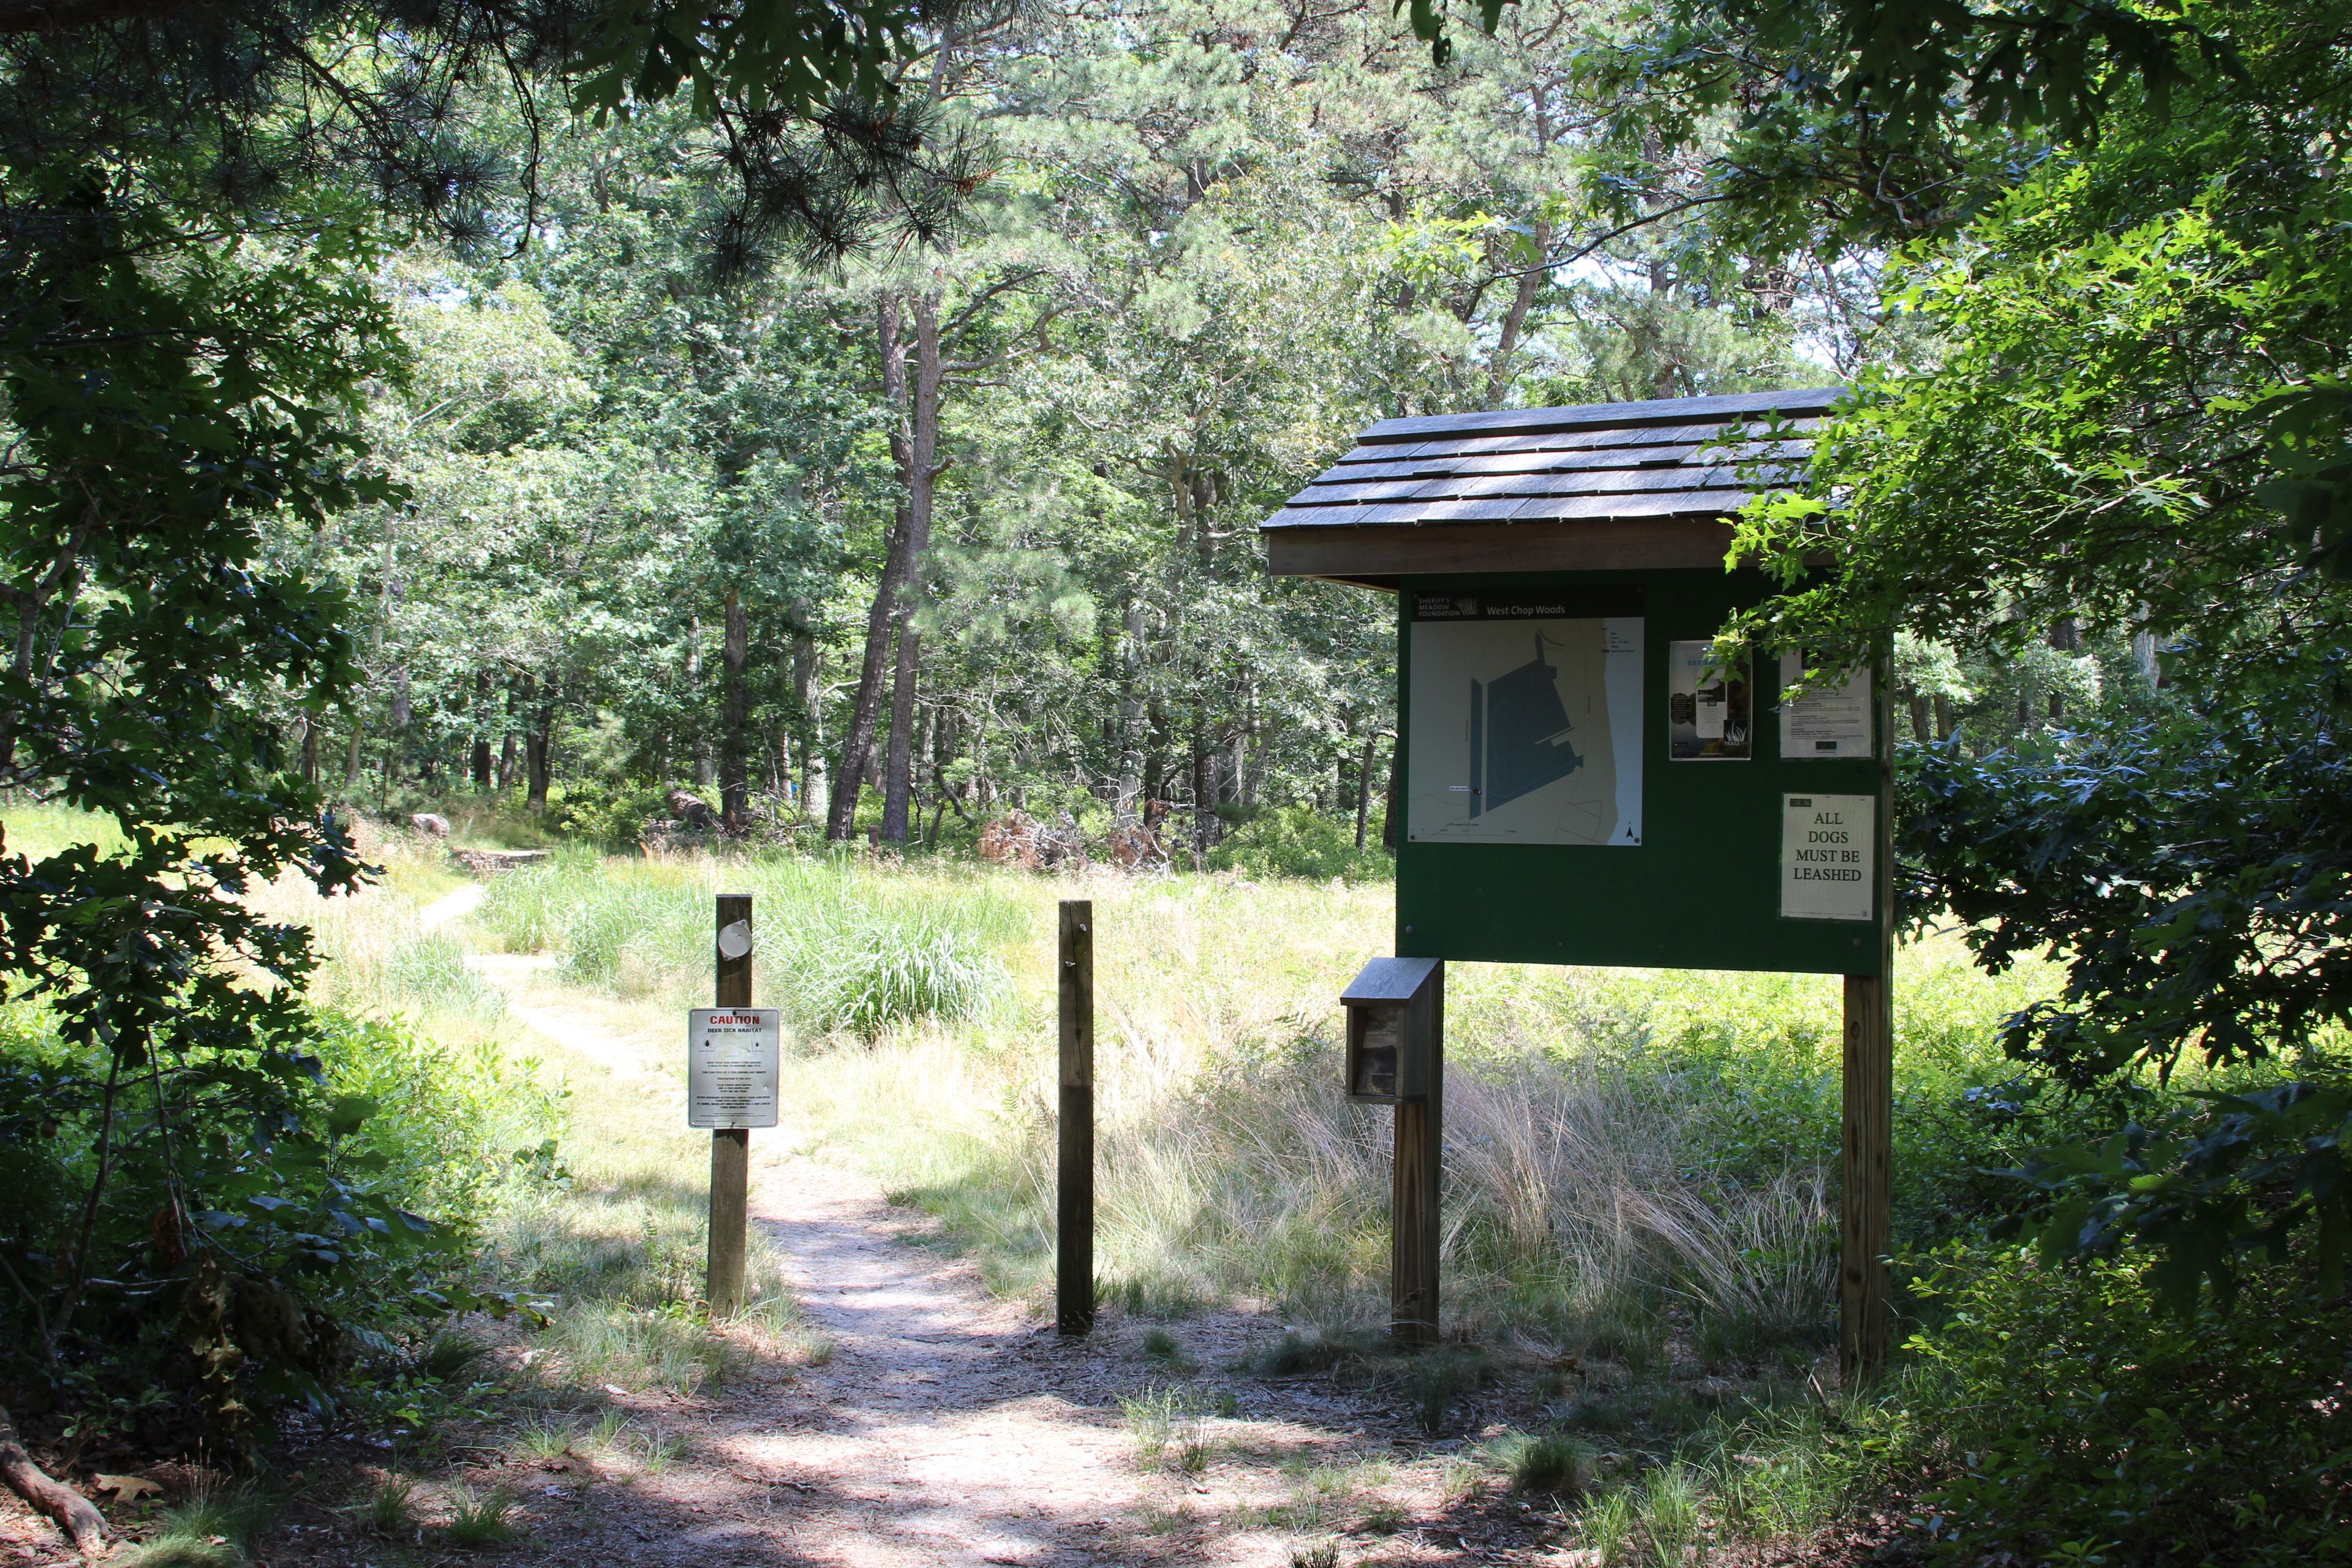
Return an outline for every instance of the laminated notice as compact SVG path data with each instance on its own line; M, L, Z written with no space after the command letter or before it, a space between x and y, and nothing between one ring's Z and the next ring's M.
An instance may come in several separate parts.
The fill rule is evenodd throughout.
M1851 670L1834 683L1823 683L1801 698L1783 700L1780 707L1781 755L1784 760L1865 758L1874 754L1872 681L1866 668ZM1804 673L1804 660L1791 651L1780 655L1780 682L1783 689L1795 684Z
M1874 916L1874 796L1864 795L1784 794L1780 914L1785 918L1868 921Z
M690 1127L700 1129L772 1128L777 1125L781 1055L781 1014L775 1008L715 1007L689 1011L688 1091Z

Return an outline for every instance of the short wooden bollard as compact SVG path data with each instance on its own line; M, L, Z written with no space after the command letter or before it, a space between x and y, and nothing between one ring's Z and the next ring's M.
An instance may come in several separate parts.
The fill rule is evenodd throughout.
M743 1304L747 1237L749 1130L718 1128L712 1131L706 1296L711 1316L725 1317L739 1311ZM752 1003L752 966L749 936L752 900L748 895L719 895L716 901L715 972L714 1005L723 1007L750 1007ZM735 940L729 939L729 929L740 922L743 930Z
M1091 900L1064 900L1059 908L1058 980L1059 1013L1059 1100L1056 1237L1056 1330L1064 1335L1088 1333L1095 1320L1094 1218L1094 1046Z

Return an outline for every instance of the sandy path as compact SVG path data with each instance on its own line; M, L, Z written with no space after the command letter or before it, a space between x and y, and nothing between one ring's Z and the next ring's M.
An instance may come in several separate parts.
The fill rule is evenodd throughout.
M925 1222L889 1205L870 1179L789 1153L785 1133L755 1133L751 1214L788 1258L788 1275L808 1321L833 1346L826 1364L800 1370L788 1387L733 1387L672 1428L689 1441L687 1459L597 1507L598 1521L569 1551L619 1561L869 1565L1108 1563L1130 1560L1131 1520L1147 1485L1105 1375L1108 1345L1065 1342L1015 1304L991 1298L967 1268L924 1241ZM511 1017L637 1084L661 1080L651 1043L615 1034L564 1005L541 956L470 954L468 963L504 991Z
M1312 1379L1273 1384L1218 1373L1280 1328L1258 1314L1213 1310L1176 1325L1189 1356L1183 1371L1212 1459L1192 1472L1140 1463L1119 1402L1172 1377L1141 1349L1150 1324L1108 1309L1093 1335L1065 1341L1021 1303L993 1298L921 1214L890 1205L870 1178L793 1153L790 1127L754 1135L751 1214L780 1249L807 1322L833 1346L825 1363L792 1369L766 1361L718 1393L688 1400L608 1392L639 1426L684 1439L675 1465L607 1480L565 1460L499 1473L529 1503L529 1542L511 1556L544 1563L912 1568L916 1565L1194 1563L1286 1568L1294 1552L1384 1506L1398 1521L1356 1542L1341 1559L1351 1565L1531 1560L1516 1516L1498 1539L1441 1487L1444 1456L1461 1446L1406 1436L1392 1406ZM474 953L467 962L506 993L510 1016L551 1041L600 1063L635 1091L681 1098L659 1059L665 1042L611 1029L558 988L544 957ZM1317 1504L1312 1477L1369 1464L1360 1481ZM1229 1414L1209 1417L1205 1401L1221 1389Z
M830 1363L802 1374L818 1418L792 1431L740 1429L717 1446L743 1467L816 1486L821 1501L798 1521L803 1534L826 1541L828 1560L860 1565L1089 1563L1119 1560L1117 1538L1141 1497L1140 1479L1118 1411L1095 1385L1097 1352L1038 1331L1019 1308L989 1298L964 1269L903 1238L908 1224L865 1179L804 1160L772 1159L756 1165L752 1213L789 1255L791 1278L809 1318L835 1345Z

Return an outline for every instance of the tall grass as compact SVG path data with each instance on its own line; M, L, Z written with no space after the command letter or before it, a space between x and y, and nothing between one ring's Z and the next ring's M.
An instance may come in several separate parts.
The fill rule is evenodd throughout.
M1019 925L1013 906L977 878L885 876L863 871L849 862L790 858L749 861L598 862L573 855L502 879L495 885L477 923L515 951L558 951L568 979L616 995L680 1002L701 999L709 982L712 894L723 890L753 896L763 1002L785 1008L797 1033L813 1039L837 1033L869 1040L899 1025L928 1019L950 1024L979 1016L1007 992L1007 973L993 951Z
M1200 877L1067 881L942 867L877 869L849 859L598 861L575 857L497 884L478 923L510 946L561 952L568 978L609 995L683 1005L708 986L712 892L753 893L762 998L786 1006L795 1023L794 1103L801 1128L950 1221L1004 1290L1040 1291L1049 1270L1054 1142L1053 902L1068 894L1096 900L1099 1267L1113 1297L1157 1313L1234 1297L1265 1300L1341 1331L1385 1313L1389 1117L1340 1097L1337 994L1363 959L1391 949L1388 889ZM1446 1256L1449 1321L1480 1333L1513 1329L1645 1365L1679 1332L1717 1361L1765 1361L1817 1348L1831 1324L1841 992L1835 977L1550 969L1459 963L1449 979ZM2031 968L1989 982L1946 937L1905 950L1898 963L1898 1093L1938 1106L2001 1070L1987 1044L1992 1026L2046 982ZM1949 1149L1899 1151L1902 1213L1921 1226L1949 1196L1924 1169L1950 1167ZM1955 1137L1950 1126L1909 1118L1906 1136Z

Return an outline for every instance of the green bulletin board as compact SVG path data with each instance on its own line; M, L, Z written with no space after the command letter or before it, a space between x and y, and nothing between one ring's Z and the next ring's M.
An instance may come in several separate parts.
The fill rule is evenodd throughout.
M1776 705L1784 680L1776 658L1749 671L1701 669L1690 645L1711 637L1731 612L1767 595L1761 575L1715 569L1404 578L1400 586L1397 954L1456 960L1877 974L1883 962L1875 919L1884 892L1868 817L1886 810L1875 731L1840 740L1831 699L1812 705L1792 730ZM1883 725L1884 715L1858 689L1849 717ZM1801 755L1781 755L1784 729Z

